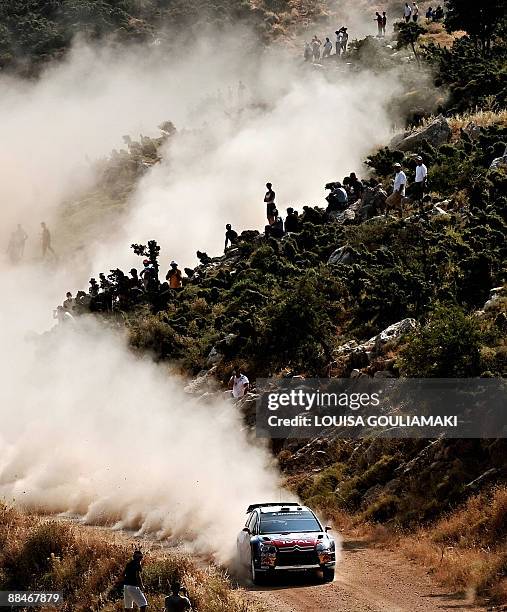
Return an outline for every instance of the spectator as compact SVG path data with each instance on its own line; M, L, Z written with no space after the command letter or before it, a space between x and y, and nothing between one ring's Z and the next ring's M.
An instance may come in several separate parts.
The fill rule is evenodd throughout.
M52 247L51 242L51 235L49 230L47 227L45 222L41 222L41 227L42 229L41 236L42 256L44 259L49 251L56 260L56 256L57 257L55 252Z
M433 14L433 20L436 21L440 21L444 16L444 11L441 5L438 5Z
M63 307L65 311L72 313L74 311L75 305L75 301L73 297L71 292L67 292L66 294L66 298L63 303Z
M129 287L133 289L142 289L143 285L141 280L138 275L138 272L136 268L132 268L130 271Z
M402 217L402 203L405 196L405 192L407 180L406 175L402 169L401 164L398 163L394 164L395 176L393 186L393 193L386 199L386 215L390 207L398 210L400 218Z
M96 280L95 278L91 278L89 282L90 287L89 288L89 295L92 297L96 297L99 295L100 289L99 285Z
M74 317L70 313L65 310L63 306L59 305L53 312L53 318L58 320L58 324L60 325L71 322L74 322Z
M179 270L178 265L175 261L172 261L170 265L170 269L166 275L166 279L169 283L169 287L172 289L180 289L182 286L182 272Z
M238 235L236 231L232 229L231 223L226 225L225 241L224 252L226 251L229 243L230 243L231 247L236 245L238 241Z
M297 232L299 227L299 222L298 213L290 206L287 210L287 214L284 227L286 233L291 232Z
M431 20L433 16L433 10L431 6L427 9L425 16L427 20Z
M271 225L273 224L275 219L274 212L276 210L275 197L275 193L272 189L272 183L267 183L266 185L267 191L264 198L264 202L266 203L266 211L268 223Z
M346 26L342 28L341 43L341 54L345 54L347 50L348 38L349 38Z
M229 381L229 389L231 389L233 398L237 400L242 398L247 392L249 388L249 379L241 371L239 367L235 367L232 375Z
M178 582L174 582L171 587L172 595L165 597L165 612L184 612L191 611L192 609L187 590ZM183 592L183 596L179 594Z
M124 572L124 610L130 610L134 608L134 603L138 606L141 611L145 611L147 607L147 601L142 589L144 589L142 578L142 563L143 555L140 550L136 550L133 555L133 557L126 565Z
M413 22L417 22L419 14L419 8L416 2L413 2L412 11L412 18Z
M410 22L411 15L412 13L412 9L408 3L406 1L404 8L404 14L405 22L408 23Z
M142 280L145 291L153 291L157 289L158 281L157 275L155 270L149 259L145 259L143 262L144 268L140 273L140 277Z
M307 62L311 61L312 57L312 49L310 45L311 44L307 42L305 43L304 52L304 58L305 62Z
M269 229L268 234L278 239L283 237L284 233L284 226L283 219L279 215L278 210L275 209L274 213L275 219L274 223L270 226L268 226Z
M323 58L329 57L331 53L333 46L329 38L327 36L323 47Z
M342 33L341 29L337 31L335 31L336 39L335 45L336 47L336 56L338 56L339 58L341 51L341 39Z
M326 198L328 205L325 211L328 213L341 211L345 209L348 203L348 195L345 189L340 182L326 184L326 188L331 190L330 194Z
M426 184L427 180L427 168L423 161L422 157L418 156L416 159L415 180L413 187L413 199L418 202L420 206L424 197Z
M312 49L314 63L320 60L320 50L322 43L315 34L312 40Z
M26 240L28 239L28 235L23 228L21 224L18 224L16 229L15 236L19 258L20 259L23 257Z
M384 38L386 34L387 18L387 17L385 10L382 14L382 35Z
M382 15L378 12L376 12L376 16L375 21L376 19L378 29L378 33L377 35L378 37L382 37L382 26L383 20Z
M354 172L351 172L349 177L350 181L349 184L353 191L354 196L356 200L361 200L364 190L364 186L360 180L359 180Z

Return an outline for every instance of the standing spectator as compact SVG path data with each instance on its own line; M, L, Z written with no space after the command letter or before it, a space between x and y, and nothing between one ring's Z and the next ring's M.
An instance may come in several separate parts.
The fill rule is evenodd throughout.
M375 20L377 23L378 32L377 36L380 37L382 37L382 15L378 12L376 12L376 16Z
M382 14L382 35L384 38L386 34L387 18L387 17L385 10Z
M406 23L409 23L410 21L411 16L412 12L412 9L408 3L406 1L404 8L404 16Z
M238 235L236 231L232 229L232 228L231 224L226 224L225 242L224 251L224 253L227 249L229 242L231 246L231 247L236 245L238 241Z
M147 607L147 601L142 589L144 589L142 578L142 567L141 563L143 558L143 554L140 550L136 550L133 555L133 557L126 565L124 572L124 610L130 610L134 608L134 603L138 606L141 611L145 611Z
M229 381L229 387L232 391L232 395L234 399L241 399L247 392L249 388L249 379L241 371L239 367L235 367L232 375Z
M142 280L145 291L153 291L157 289L158 281L157 275L155 269L149 260L145 259L143 262L144 267L139 275Z
M275 219L274 211L276 210L275 197L275 193L272 188L271 182L266 184L267 191L264 198L264 202L266 203L266 211L268 223L271 225L274 223Z
M348 38L349 38L346 26L342 28L341 43L341 54L345 54L347 50Z
M41 229L42 227L41 238L42 256L44 259L49 251L53 256L54 260L57 258L56 254L52 247L51 242L51 235L49 230L47 227L45 222L41 222Z
M183 589L179 582L174 582L171 586L172 595L165 597L165 612L191 612L192 609L190 601L188 597L188 593L184 587ZM183 595L179 594L183 592Z
M172 289L180 289L182 286L182 272L179 270L178 265L175 261L172 261L170 265L170 269L166 275L166 279L169 283L169 287Z
M431 6L427 9L425 16L427 20L431 20L433 16L433 10Z
M320 48L322 44L320 40L315 34L312 40L312 49L314 63L320 60Z
M341 51L341 39L342 33L341 29L336 31L335 30L336 40L335 44L336 48L336 56L338 56L339 58Z
M15 234L19 257L20 260L23 257L26 240L28 239L28 235L23 228L21 224L18 224Z
M312 57L312 49L310 45L311 44L307 42L305 43L304 52L304 58L305 62L307 62L311 61Z
M329 38L327 36L323 47L323 58L329 57L331 53L333 46Z
M419 14L419 8L416 2L413 2L412 11L412 18L413 22L417 22Z
M393 186L393 192L386 200L386 215L390 208L397 209L401 219L402 216L402 205L406 187L407 179L406 175L402 169L401 164L397 163L394 166L395 174Z
M413 187L413 199L419 203L419 207L421 207L426 185L427 177L427 168L423 161L422 157L418 156L416 159L415 180Z

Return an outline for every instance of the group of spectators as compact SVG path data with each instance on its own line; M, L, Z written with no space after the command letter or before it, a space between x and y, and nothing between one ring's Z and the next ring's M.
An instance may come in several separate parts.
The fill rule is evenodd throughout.
M403 10L403 15L406 23L409 23L410 21L417 22L419 18L419 8L418 3L414 1L411 6L407 1L405 4ZM432 21L439 21L443 19L444 15L444 11L441 5L439 5L434 9L430 6L427 10L425 14L426 19Z
M24 229L21 224L18 224L15 231L12 232L10 236L7 248L7 254L11 263L15 264L20 262L24 256L26 243L29 237L27 233ZM45 222L41 222L40 225L41 229L40 236L41 252L43 261L49 255L56 260L57 256L51 244L51 234Z
M144 589L142 570L143 553L139 550L135 550L132 558L126 565L121 582L123 586L124 610L134 610L134 603L142 612L146 611L148 604ZM171 594L165 597L164 602L164 612L191 612L192 608L187 589L178 581L174 581L171 586Z
M333 43L328 36L323 41L316 35L314 35L311 41L305 43L304 52L304 58L306 62L312 61L315 63L320 61L320 60L331 56L333 49ZM335 43L334 41L335 56L339 57L347 52L349 36L347 27L342 27L335 31Z

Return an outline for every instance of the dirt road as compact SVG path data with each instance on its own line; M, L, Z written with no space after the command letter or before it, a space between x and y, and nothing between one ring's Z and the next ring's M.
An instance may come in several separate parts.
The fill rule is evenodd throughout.
M422 612L453 611L475 612L487 610L472 604L464 598L448 592L434 583L426 572L399 555L392 552L371 548L363 541L346 540L343 544L342 558L337 567L336 578L333 583L323 585L314 581L302 581L298 578L288 578L281 583L249 588L248 596L254 601L263 603L270 612Z

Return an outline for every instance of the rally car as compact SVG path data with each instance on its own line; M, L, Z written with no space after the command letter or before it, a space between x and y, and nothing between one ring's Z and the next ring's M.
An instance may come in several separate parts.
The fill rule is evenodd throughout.
M280 571L320 571L324 581L329 582L334 579L336 558L335 551L335 541L328 533L330 527L324 527L310 509L295 503L279 503L260 503L250 505L247 510L248 517L245 526L238 536L237 542L238 556L241 564L249 568L252 581L255 585L264 577L275 574Z

